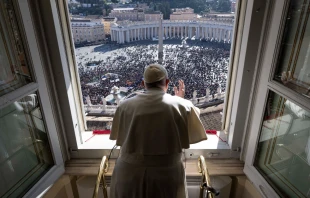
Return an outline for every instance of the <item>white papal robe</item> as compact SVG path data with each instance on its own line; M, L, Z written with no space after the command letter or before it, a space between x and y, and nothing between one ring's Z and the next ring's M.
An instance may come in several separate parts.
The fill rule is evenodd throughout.
M183 198L187 197L184 168L181 159L182 149L188 149L190 144L196 143L207 139L205 130L199 118L199 110L189 101L179 97L167 94L161 89L154 88L149 90L123 102L118 108L114 116L110 140L116 140L116 145L121 146L121 154L116 163L112 176L110 192L110 198Z

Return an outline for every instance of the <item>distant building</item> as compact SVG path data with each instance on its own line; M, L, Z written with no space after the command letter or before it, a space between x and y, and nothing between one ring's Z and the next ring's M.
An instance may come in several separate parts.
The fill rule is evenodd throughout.
M172 9L173 14L170 14L170 20L193 20L197 19L197 14L194 13L194 9L188 7L186 8L182 8Z
M71 26L74 42L76 44L90 42L99 42L105 40L104 28L104 24L103 24L101 19L96 20L86 19L80 19L72 18L71 21Z
M101 20L103 17L103 15L87 15L86 17L85 15L85 19L97 20ZM76 17L79 18L81 17Z
M213 14L206 14L201 18L200 19L202 20L215 21L227 23L233 23L235 18L235 14L223 14L215 13Z
M149 6L145 3L125 3L127 4L119 3L115 3L110 5L113 9L118 8L140 8L144 10L148 10L149 8Z
M160 11L146 11L145 14L145 19L143 20L148 21L157 21L161 19L163 15Z
M140 8L114 8L109 15L109 17L113 17L117 18L118 21L128 20L131 21L144 21L145 17L144 12L144 10Z
M185 20L181 21L171 20L163 20L163 38L184 38L199 39L214 40L222 42L231 42L233 34L233 24L227 23L199 20L193 21ZM159 37L160 29L158 21L122 21L115 23L111 24L111 41L114 41L120 44L134 42L132 41L147 40L151 40L155 41Z
M179 13L194 13L194 9L187 7L185 8L178 8L172 9L174 12Z
M110 35L111 33L111 24L116 22L118 20L114 17L104 17L103 20L104 27L104 31L105 35Z

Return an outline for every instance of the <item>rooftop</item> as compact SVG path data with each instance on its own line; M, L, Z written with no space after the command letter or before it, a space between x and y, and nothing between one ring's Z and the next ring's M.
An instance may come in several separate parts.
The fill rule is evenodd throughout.
M115 8L112 10L121 11L130 10L134 10L136 8Z
M71 19L71 22L91 22L91 20L89 19Z
M116 19L116 17L103 17L103 19Z
M105 17L104 16L103 21L107 21L111 22L112 21L116 21L116 17Z
M234 17L235 15L236 14L231 14L227 13L229 14L215 13L209 13L211 14L206 14L206 16L212 16L225 17Z
M161 12L159 11L153 11L149 10L151 11L145 11L145 14L161 14Z
M195 11L191 8L187 7L185 8L176 8L170 9L174 12L191 12Z
M171 14L169 15L180 15L191 14L191 15L195 14L198 15L196 13L182 12L174 12Z
M103 17L103 15L88 15L84 18L93 19L102 19Z

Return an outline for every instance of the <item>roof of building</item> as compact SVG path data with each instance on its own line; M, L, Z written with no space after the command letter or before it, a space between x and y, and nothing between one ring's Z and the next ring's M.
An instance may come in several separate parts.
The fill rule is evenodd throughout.
M172 15L187 15L185 14L190 15L195 14L197 13L191 12L173 12Z
M114 8L113 10L123 11L128 10L134 10L136 8Z
M145 11L145 14L163 14L159 11L155 11L149 10L150 11Z
M92 19L102 19L103 17L103 15L88 15L86 16L85 17L85 18Z
M71 19L71 22L91 22L91 20L89 19Z
M103 17L103 21L116 21L116 17Z
M195 9L188 7L184 8L174 8L171 10L182 11L186 11L190 10L191 11Z
M206 14L206 16L212 16L225 17L233 17L236 15L234 14L229 14L231 13L226 14L218 13L208 13L210 14Z
M71 23L72 27L97 27L102 26L104 25L100 22L102 21L87 19L71 19Z

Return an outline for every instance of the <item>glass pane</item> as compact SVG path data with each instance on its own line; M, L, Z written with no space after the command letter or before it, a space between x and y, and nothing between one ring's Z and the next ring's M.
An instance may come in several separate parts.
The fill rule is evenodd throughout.
M12 91L32 81L26 59L20 35L20 32L18 28L13 6L12 5L12 1L5 0L0 2L0 96Z
M310 41L310 27L309 18L310 0L293 0L295 1L290 1L283 38L280 49L281 49L277 67L275 75L275 80L303 95L310 98Z
M292 102L284 98L273 92L272 91L269 95L263 123L262 125L261 132L256 155L254 165L277 192L283 197L309 197L310 187L309 177L310 175L310 112L304 109Z
M111 125L110 121L113 116L118 104L144 90L141 84L145 67L153 63L161 63L168 71L170 81L168 93L174 95L173 87L178 85L178 80L183 79L186 85L185 98L193 102L198 108L205 109L202 120L206 120L204 128L212 130L222 130L222 115L230 56L231 44L233 37L236 3L228 0L218 1L203 1L199 0L183 1L149 1L145 3L137 2L123 4L104 1L92 4L83 4L79 1L67 1L71 18L71 27L72 35L75 46L75 55L79 73L83 104L85 108L87 128L89 130L102 130L109 129ZM163 37L162 53L159 49L159 37ZM160 31L163 35L159 36Z
M47 134L38 101L38 96L35 94L31 94L20 100L11 104L0 110L0 187L0 197L20 197L28 191L54 164L53 158L51 152Z

